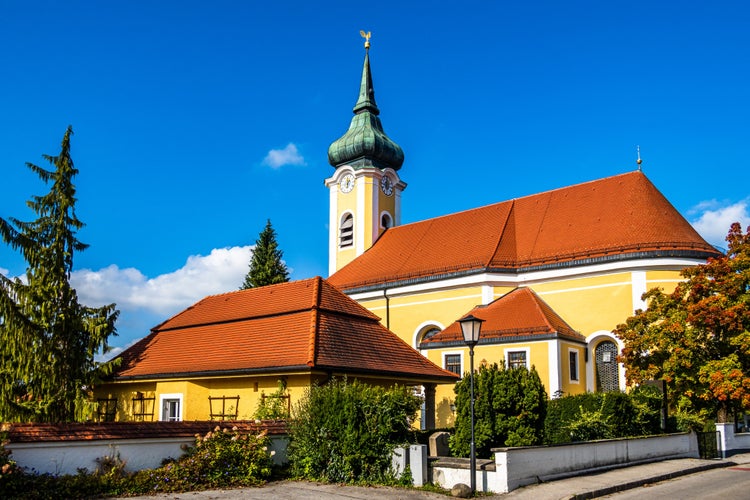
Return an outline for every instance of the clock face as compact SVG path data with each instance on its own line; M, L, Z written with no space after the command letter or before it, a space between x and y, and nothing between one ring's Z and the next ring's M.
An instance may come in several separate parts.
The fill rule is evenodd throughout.
M385 176L381 179L381 189L385 195L390 196L393 192L393 183L390 178L391 177Z
M340 188L342 192L346 193L351 192L353 188L355 183L355 177L351 174L347 174L341 179L340 184Z

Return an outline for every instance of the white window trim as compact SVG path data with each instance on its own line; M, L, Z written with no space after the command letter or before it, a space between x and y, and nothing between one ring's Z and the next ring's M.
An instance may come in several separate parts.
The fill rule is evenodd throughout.
M579 349L568 347L568 377L569 383L574 384L580 384L580 377L581 373L580 366L581 358ZM570 377L571 373L570 366L570 354L573 353L576 355L576 378L574 379Z
M338 223L337 246L339 250L348 250L354 248L355 244L356 232L356 222L354 214L351 210L346 210L339 215ZM342 245L342 226L344 221L346 220L347 216L351 216L352 223L351 234L351 243L346 245Z
M395 226L394 218L389 211L385 210L384 210L380 212L379 225L381 230L382 229L386 229L386 227L382 224L383 216L387 215L390 221L390 226L387 228L391 228Z
M160 394L159 399L159 421L164 421L163 409L164 401L170 399L175 399L179 400L179 415L178 417L179 421L183 421L184 403L183 393L169 393L167 394Z
M508 368L510 367L509 360L509 353L514 352L525 352L525 364L527 369L530 369L530 348L526 347L522 347L518 348L508 348L504 349L504 359L505 367Z
M459 376L462 377L465 371L464 352L462 351L443 351L442 354L442 368L447 370L446 365L446 356L451 355L460 355L460 369Z

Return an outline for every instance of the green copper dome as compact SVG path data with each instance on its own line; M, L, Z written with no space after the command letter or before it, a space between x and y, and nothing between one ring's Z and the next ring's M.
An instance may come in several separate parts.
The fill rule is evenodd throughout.
M353 109L355 115L352 119L348 131L340 138L331 144L328 150L329 163L336 168L344 164L349 165L357 169L366 167L389 168L397 170L403 165L404 155L401 147L389 138L384 132L379 117L379 110L376 105L370 69L368 50L365 57L358 101Z

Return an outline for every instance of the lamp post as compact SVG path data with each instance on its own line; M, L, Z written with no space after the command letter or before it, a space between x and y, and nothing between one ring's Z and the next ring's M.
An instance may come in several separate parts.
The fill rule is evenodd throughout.
M459 320L464 340L469 349L470 359L470 402L471 432L470 455L470 484L472 496L476 493L476 453L475 449L474 420L474 346L478 343L482 324L484 320L477 318L472 315L469 315Z

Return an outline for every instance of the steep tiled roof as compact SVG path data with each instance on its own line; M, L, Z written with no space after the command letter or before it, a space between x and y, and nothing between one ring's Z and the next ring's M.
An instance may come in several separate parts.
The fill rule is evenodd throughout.
M613 259L670 256L705 258L718 255L717 251L702 238L645 176L642 172L637 171L524 197L479 208L388 229L369 250L328 278L330 283L348 292L389 283L415 283L477 271L501 271L520 272L605 261Z
M517 288L487 305L478 306L469 313L480 319L486 320L482 325L480 344L491 344L533 340L537 338L558 337L576 341L585 342L585 337L574 330L545 302L532 290L525 287ZM456 321L440 332L420 343L420 349L438 348L454 345L464 345L460 324Z
M316 371L391 376L406 376L427 381L452 381L454 375L431 363L379 323L379 318L322 279L316 278L209 296L154 328L149 335L121 354L122 362L115 374L116 380L185 376L302 371Z

